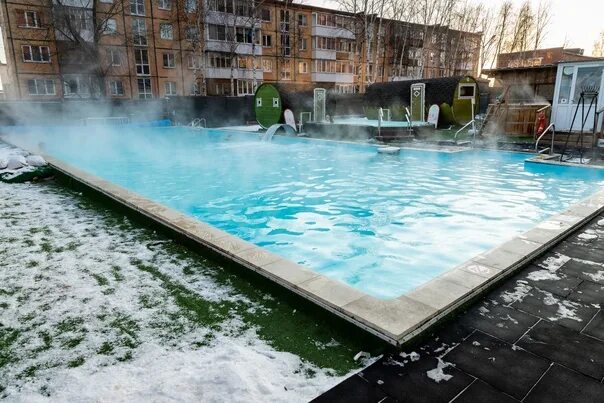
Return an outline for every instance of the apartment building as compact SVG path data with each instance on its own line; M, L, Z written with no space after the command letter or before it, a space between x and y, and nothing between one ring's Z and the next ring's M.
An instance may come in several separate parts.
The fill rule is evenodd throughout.
M321 87L344 93L362 91L373 82L476 73L481 34L450 30L446 27L427 26L358 15L284 1L267 0L0 0L0 18L6 56L6 68L2 79L5 99L31 99L84 98L101 96L142 99L180 95L253 95L256 86L263 82L272 82L298 91Z

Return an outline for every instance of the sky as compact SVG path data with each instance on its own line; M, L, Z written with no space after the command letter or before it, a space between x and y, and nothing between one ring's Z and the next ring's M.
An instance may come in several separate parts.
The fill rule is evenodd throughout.
M592 51L593 45L601 31L604 31L604 0L550 0L552 8L552 20L542 47L558 47L563 45L566 41L570 47L579 47L585 49L585 54L590 55ZM302 3L333 8L337 8L337 2L328 0L302 0ZM504 0L469 0L472 1L480 2L493 7L498 8ZM516 5L520 5L525 0L512 0ZM540 0L531 0L536 8Z

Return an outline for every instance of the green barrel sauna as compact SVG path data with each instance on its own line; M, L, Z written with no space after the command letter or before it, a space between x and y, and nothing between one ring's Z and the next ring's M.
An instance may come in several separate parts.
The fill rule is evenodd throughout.
M255 93L254 100L256 120L262 128L267 129L271 126L280 122L282 117L283 108L281 96L278 90L273 84L263 83L257 89Z

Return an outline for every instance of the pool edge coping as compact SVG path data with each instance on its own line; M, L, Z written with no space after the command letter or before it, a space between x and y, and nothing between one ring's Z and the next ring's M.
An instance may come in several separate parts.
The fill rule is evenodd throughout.
M601 189L566 209L505 242L458 265L405 294L386 300L378 299L338 281L304 267L204 222L146 198L111 182L81 170L53 157L44 155L50 166L69 177L202 246L246 268L251 270L388 342L396 346L406 343L497 283L512 274L604 210L604 190Z

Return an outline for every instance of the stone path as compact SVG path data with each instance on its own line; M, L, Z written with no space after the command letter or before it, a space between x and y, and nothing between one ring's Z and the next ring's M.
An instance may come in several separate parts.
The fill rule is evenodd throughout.
M604 402L604 313L601 308L604 304L604 214L572 235L473 305L422 340L406 347L402 352L393 352L315 399L316 402L515 402Z

